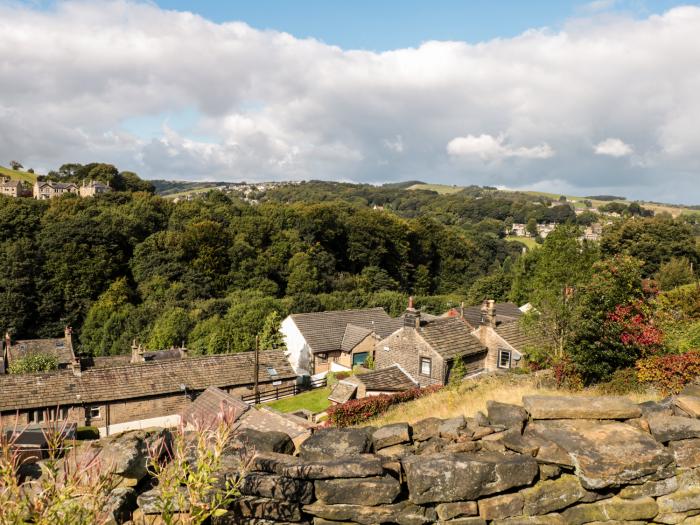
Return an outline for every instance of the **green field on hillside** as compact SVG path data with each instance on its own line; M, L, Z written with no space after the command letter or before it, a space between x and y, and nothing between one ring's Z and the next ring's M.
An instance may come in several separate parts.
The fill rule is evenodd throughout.
M438 184L415 184L407 188L409 190L421 190L434 191L440 194L449 194L456 193L462 190L464 187L457 186L453 186Z
M13 179L17 179L33 184L36 180L36 175L28 172L18 170L14 170L1 166L0 167L0 175L4 176L8 176Z
M527 237L506 237L505 240L509 242L519 242L525 245L529 250L538 248L541 246L533 238Z

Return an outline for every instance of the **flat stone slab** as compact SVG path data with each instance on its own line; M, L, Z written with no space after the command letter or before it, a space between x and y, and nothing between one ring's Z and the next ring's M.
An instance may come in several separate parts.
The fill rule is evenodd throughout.
M526 428L526 433L543 437L553 442L569 454L584 488L597 489L622 485L633 481L640 482L652 479L663 479L673 474L668 470L674 468L674 459L672 453L655 440L650 435L631 425L613 421L573 420L534 421Z
M696 418L700 418L700 397L693 395L681 394L676 397L674 401L676 406L682 410L687 413L692 417Z
M475 500L479 497L505 491L511 488L530 484L538 473L538 465L532 457L517 455L507 455L496 453L438 453L433 455L408 457L402 460L405 471L411 501L416 504L435 503Z
M624 398L611 396L592 397L574 396L533 396L523 396L524 407L533 419L541 420L554 419L614 419L618 420L637 418L643 414L639 406Z
M700 420L686 417L662 415L655 414L647 416L650 430L655 439L661 442L675 441L700 437Z
M307 513L319 518L336 522L350 522L365 525L374 525L378 523L396 523L402 525L421 525L433 524L438 520L434 509L427 507L420 507L404 500L404 502L374 507L370 506L341 504L333 505L327 505L319 502L305 506L303 510Z
M381 477L374 477L358 479L335 479L319 480L315 482L315 491L316 497L321 503L330 504L345 504L371 506L393 503L401 490L401 484L389 474Z

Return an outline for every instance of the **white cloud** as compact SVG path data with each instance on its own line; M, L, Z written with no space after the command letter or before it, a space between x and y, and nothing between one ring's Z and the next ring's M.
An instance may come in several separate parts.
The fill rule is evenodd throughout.
M583 6L583 10L591 12L597 12L604 11L610 9L615 6L619 2L616 0L593 0Z
M447 153L453 156L473 157L474 156L478 157L483 161L496 161L510 157L516 157L530 159L545 159L553 157L555 153L553 149L546 143L531 147L514 147L505 143L505 136L500 134L497 138L487 134L483 134L476 136L470 134L464 137L457 137L451 140L447 145Z
M604 155L614 157L622 157L631 155L634 151L632 147L618 138L607 138L594 146L594 152L598 155Z
M474 44L463 42L427 42L419 47L386 52L350 51L273 31L261 31L240 23L217 24L191 14L163 10L151 3L68 1L43 10L0 0L0 165L17 158L26 166L53 168L65 162L107 161L149 177L238 180L319 178L341 180L372 181L418 178L453 184L470 183L523 187L580 188L580 193L620 193L645 198L700 201L700 190L691 175L700 171L700 135L695 131L700 112L700 76L692 74L700 60L700 7L686 6L640 20L620 16L569 21L559 32L531 30L519 36ZM603 137L623 137L635 150L623 167L609 153L623 149L598 144L607 154L597 154L590 146ZM166 114L188 116L159 131L157 125L139 133L138 124Z

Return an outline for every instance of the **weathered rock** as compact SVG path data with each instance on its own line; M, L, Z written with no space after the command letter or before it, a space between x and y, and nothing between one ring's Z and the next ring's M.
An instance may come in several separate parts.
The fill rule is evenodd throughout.
M463 517L445 521L440 521L438 525L486 525L486 521L479 517Z
M523 396L523 402L525 408L533 419L627 419L640 417L642 413L641 408L625 398L609 396L605 397L557 396Z
M64 460L74 468L86 465L98 457L102 467L125 479L124 486L134 486L147 475L149 460L149 447L155 450L161 450L165 454L166 447L159 444L165 444L170 437L170 433L164 429L147 429L130 431L93 441L84 441L70 453Z
M145 514L160 514L166 503L161 496L160 488L156 487L148 491L144 492L137 496L137 504L139 509ZM189 511L189 503L186 497L173 497L168 506L172 509L173 512L185 512ZM179 490L183 496L186 492L184 487ZM184 503L184 507L180 507L180 499Z
M478 510L477 503L473 501L468 502L463 502L441 503L436 506L436 510L439 520L449 520L455 518L475 516L478 514Z
M301 506L296 503L287 502L278 500L248 496L243 496L235 499L230 505L228 514L231 518L246 519L254 518L261 519L266 519L276 521L284 521L297 522L302 520Z
M395 523L401 525L422 525L437 522L437 516L434 509L427 507L421 507L405 501L391 505L385 505L376 507L356 505L326 505L318 502L304 507L304 512L327 520L340 521L348 521L365 525L374 525L378 523Z
M657 515L659 508L655 500L649 497L632 500L627 500L615 497L614 498L593 503L577 505L566 510L561 513L565 523L572 525L578 525L598 521L606 521L617 520L622 521L649 520Z
M450 440L455 440L460 437L460 433L466 426L466 422L463 416L453 418L442 421L438 428L439 437Z
M272 452L286 454L293 454L295 451L295 446L290 436L283 432L267 431L264 432L249 428L244 428L237 431L233 437L231 443L233 449L247 448L256 452Z
M700 437L700 420L677 416L672 416L653 414L646 417L649 423L651 433L657 441L665 443L665 442L682 440Z
M523 497L518 493L506 494L478 500L478 504L479 514L481 518L488 520L501 519L516 516L522 514L523 504Z
M314 487L312 482L300 479L287 478L274 474L252 472L247 474L242 480L239 489L242 495L268 498L307 504L312 502L314 498Z
M438 437L440 424L442 424L442 420L434 417L430 417L417 422L412 425L412 436L414 441L425 441L434 437Z
M677 470L676 476L678 483L680 489L684 489L700 487L700 468L681 468Z
M382 462L386 459L375 455L367 454L361 454L356 456L322 461L304 461L299 458L282 454L272 453L259 453L252 458L250 470L270 473L289 478L310 480L319 479L342 478L359 478L375 476L379 476L383 474Z
M678 491L658 498L659 513L676 513L689 511L700 510L700 488L692 488Z
M520 433L514 432L506 433L502 440L505 447L510 450L523 454L535 457L543 440L536 440L529 437L522 436Z
M419 504L474 500L479 497L504 491L510 488L526 485L532 482L538 472L537 464L533 459L523 456L482 453L468 454L449 454L441 453L428 456L417 456L405 458L402 462L405 470L411 502Z
M458 453L473 452L481 450L481 442L471 441L457 441L455 442L451 442L446 445L442 448L443 451L449 453Z
M386 475L382 477L374 477L358 479L337 479L319 480L315 482L316 497L321 503L330 504L343 504L373 506L393 503L401 490L400 484L393 476Z
M307 460L325 460L335 458L352 456L370 452L372 444L371 435L374 430L371 426L363 428L336 428L322 429L317 431L300 446L299 454L302 459Z
M494 520L491 525L566 525L562 517L558 514L549 514L551 515L539 516L531 516L529 517L525 516L508 518L501 520Z
M692 417L695 418L700 418L700 397L693 395L683 394L679 394L674 400L674 404Z
M397 444L377 450L376 454L381 456L385 458L400 458L407 455L412 454L414 450L413 446L409 444Z
M397 423L378 428L372 435L372 440L375 451L398 444L406 443L410 441L410 429L407 423Z
M648 481L640 485L631 485L623 488L618 494L621 498L630 499L634 499L647 496L654 497L664 496L673 492L679 488L678 478L674 476L664 480L658 481Z
M672 524L676 524L681 523L684 525L686 525L693 520L690 519L694 516L697 516L700 511L686 511L688 512L668 513L661 513L657 515L654 519L654 523Z
M131 519L131 515L137 507L136 493L134 489L130 487L118 487L110 492L107 502L103 509L106 516L106 520L103 525L119 525Z
M382 459L377 456L367 454L354 457L348 457L335 460L307 462L303 462L297 465L291 465L282 467L279 474L286 477L304 479L360 478L383 475Z
M488 418L490 425L501 425L507 428L516 428L522 431L523 424L528 418L528 413L523 407L490 400L487 403Z
M578 478L572 475L564 475L557 479L541 481L532 487L520 490L524 502L523 513L527 515L543 515L551 513L570 506L579 501L586 496L587 492L582 486Z
M657 402L655 401L648 401L641 403L638 405L642 411L643 417L655 414L660 415L673 415L672 408L673 404L673 400L669 397Z
M236 512L229 511L222 515L216 515L211 520L211 525L312 525L311 521L304 520L300 521L281 521L258 518L243 518L237 515ZM174 521L175 524L186 523L186 521ZM327 525L333 525L333 522L327 522ZM139 522L134 525L141 525Z
M437 453L442 451L450 442L439 437L432 437L427 440L417 443L416 448L416 453L420 455L427 455Z
M541 464L539 466L539 479L544 480L551 479L560 476L561 472L561 468L555 465Z
M669 449L673 452L676 463L679 467L686 468L691 468L700 467L700 438L675 441L668 442Z
M585 489L596 489L621 485L632 481L640 482L652 479L663 479L672 475L673 461L672 455L649 435L625 423L609 421L571 420L536 421L527 426L526 432L550 440L567 452L573 461L577 473Z

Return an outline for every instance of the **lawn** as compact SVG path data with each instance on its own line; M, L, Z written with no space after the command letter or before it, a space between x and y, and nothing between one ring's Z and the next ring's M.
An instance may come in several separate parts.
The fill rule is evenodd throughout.
M0 166L0 176L8 176L13 179L17 179L33 184L36 180L36 175L28 172L17 170L12 170L12 169Z
M330 401L327 399L331 391L329 386L324 388L320 388L294 396L267 403L265 405L284 413L291 413L303 409L309 410L313 413L317 413L322 412L330 406Z
M452 194L461 191L464 187L438 184L416 184L408 188L408 190L421 190L434 191L442 195Z
M505 240L511 242L519 242L523 244L530 250L538 248L540 245L533 238L527 237L506 237Z

